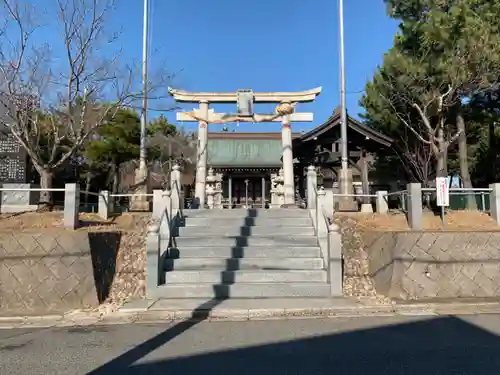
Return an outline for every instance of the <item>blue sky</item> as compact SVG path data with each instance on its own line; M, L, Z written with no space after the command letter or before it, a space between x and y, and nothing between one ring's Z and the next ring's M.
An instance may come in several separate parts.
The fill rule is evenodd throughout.
M337 0L268 0L246 1L224 0L151 0L150 41L151 47L150 69L155 70L160 64L179 75L172 85L191 91L234 91L239 88L251 88L255 91L297 91L322 86L324 90L315 103L300 105L298 110L313 111L316 119L313 124L292 124L294 131L306 130L325 121L339 102L338 13ZM381 61L384 53L392 44L398 24L386 16L386 9L383 0L344 0L347 89L347 99L349 114L357 116L360 110L358 102L365 84ZM123 26L122 42L125 58L141 60L143 0L117 0L118 8L113 17L113 26ZM280 129L280 124L240 124L239 131L275 131ZM268 112L271 108L256 106L256 112ZM218 111L232 111L228 106L215 106ZM214 125L210 130L219 130L221 126ZM185 109L191 109L194 105L187 105ZM169 113L168 118L174 119L174 115ZM151 118L158 113L150 113Z

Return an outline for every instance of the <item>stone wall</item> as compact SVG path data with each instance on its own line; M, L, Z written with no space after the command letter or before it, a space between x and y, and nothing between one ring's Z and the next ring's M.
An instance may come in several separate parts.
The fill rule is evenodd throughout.
M115 278L117 254L122 236L120 232L98 232L55 230L47 230L43 232L20 232L0 233L0 310L3 314L32 314L58 312L78 308L92 308L108 298Z
M438 298L475 297L500 297L500 232L363 232L363 240L368 253L370 275L373 279L377 292L395 299L409 300Z

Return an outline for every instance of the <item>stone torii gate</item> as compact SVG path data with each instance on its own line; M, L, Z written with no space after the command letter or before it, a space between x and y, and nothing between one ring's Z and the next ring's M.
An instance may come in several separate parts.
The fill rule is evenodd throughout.
M283 163L284 181L285 204L295 204L295 199L292 142L291 122L313 122L313 113L295 113L295 106L299 103L313 102L321 92L321 87L313 89L299 92L265 92L255 93L251 90L238 90L234 92L190 92L169 88L169 93L177 102L198 103L199 107L190 112L183 112L177 113L177 121L190 122L198 122L198 153L196 173L195 200L199 208L205 208L205 188L207 172L208 123L215 123L222 124L232 122L282 122ZM213 109L209 109L210 103L217 104L237 103L237 114L216 113ZM254 114L254 103L278 103L274 114Z

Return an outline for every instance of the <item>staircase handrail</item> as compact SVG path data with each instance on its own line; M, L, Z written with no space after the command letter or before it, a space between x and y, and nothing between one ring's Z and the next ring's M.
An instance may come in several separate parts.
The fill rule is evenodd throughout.
M327 280L329 284L333 295L337 295L342 293L342 274L339 275L338 269L343 267L332 267L333 263L342 262L341 237L337 226L332 223L324 206L322 197L326 197L326 192L322 188L319 192L317 187L313 185L313 196L315 204L315 208L310 208L310 212L314 215L313 220L315 232L319 245L327 275Z
M176 245L175 238L178 233L178 227L183 223L183 198L177 182L172 182L170 190L161 191L157 190L153 192L153 204L152 223L149 227L146 241L147 261L147 293L148 297L154 298L157 286L165 283L163 269L165 258L170 248Z

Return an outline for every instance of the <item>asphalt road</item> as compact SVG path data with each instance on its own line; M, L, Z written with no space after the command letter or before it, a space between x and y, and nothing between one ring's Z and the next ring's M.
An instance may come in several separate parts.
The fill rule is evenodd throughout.
M419 375L500 375L500 316L492 314L462 317L417 318L413 317L384 317L332 319L278 320L239 322L214 322L159 324L137 324L67 328L0 330L0 374L16 375L49 374L53 375L110 374L146 374L179 375L200 374L215 375L234 374L241 375L288 374Z

